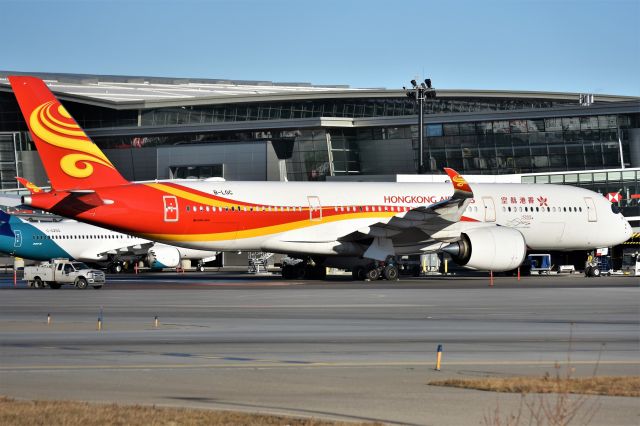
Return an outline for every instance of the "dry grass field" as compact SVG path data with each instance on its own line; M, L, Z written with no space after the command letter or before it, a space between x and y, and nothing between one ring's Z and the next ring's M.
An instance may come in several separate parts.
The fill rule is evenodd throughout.
M376 425L375 423L352 423L290 417L197 409L176 408L149 406L128 406L113 404L99 404L69 401L20 401L5 397L0 397L0 425L13 426L42 425L89 426L112 425L179 426L214 425L249 425L333 426Z
M597 376L584 378L548 377L525 377L503 378L463 379L453 379L429 382L429 385L454 387L490 391L528 394L533 393L562 393L592 395L621 396L640 397L640 376L620 377Z

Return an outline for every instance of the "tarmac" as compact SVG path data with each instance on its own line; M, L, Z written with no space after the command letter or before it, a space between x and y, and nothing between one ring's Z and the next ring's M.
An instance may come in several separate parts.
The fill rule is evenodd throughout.
M502 417L522 409L520 395L429 386L430 380L555 374L576 376L640 374L640 299L638 278L626 277L587 278L583 276L497 277L492 288L487 277L438 277L367 283L350 281L347 277L333 277L328 281L284 281L278 276L251 276L235 273L110 275L104 290L28 289L19 281L15 289L11 275L0 275L0 394L19 398L76 400L197 407L352 420L373 420L392 424L439 425L479 424L498 408ZM586 397L585 406L596 409L591 425L639 425L640 405L635 397ZM437 345L444 347L441 371L434 371ZM553 396L528 395L528 402Z

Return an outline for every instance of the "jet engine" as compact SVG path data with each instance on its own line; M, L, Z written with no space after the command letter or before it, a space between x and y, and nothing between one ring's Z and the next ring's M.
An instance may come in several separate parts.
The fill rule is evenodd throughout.
M461 235L461 239L441 249L452 255L454 261L460 265L474 269L487 270L498 272L512 270L520 266L526 256L526 245L523 235L518 231L512 228L500 227L481 227L468 230Z
M181 261L180 253L176 247L159 246L156 245L149 249L147 256L147 261L151 268L174 268L179 266Z

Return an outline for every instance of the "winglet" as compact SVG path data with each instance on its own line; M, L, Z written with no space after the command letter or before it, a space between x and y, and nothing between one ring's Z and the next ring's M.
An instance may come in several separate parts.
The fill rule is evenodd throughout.
M43 191L40 187L31 182L24 178L20 177L16 177L16 180L21 184L27 189L28 189L31 194L39 193Z
M454 190L454 194L453 198L459 198L457 199L466 198L473 198L473 192L467 181L456 171L450 168L444 168L444 170L451 179Z

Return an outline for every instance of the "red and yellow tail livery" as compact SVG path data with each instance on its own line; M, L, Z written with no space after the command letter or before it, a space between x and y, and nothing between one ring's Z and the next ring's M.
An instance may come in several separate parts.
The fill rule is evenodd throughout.
M128 183L103 153L88 137L66 110L54 96L43 81L34 77L10 76L9 79L49 177L52 187L56 189L82 189L116 185Z

